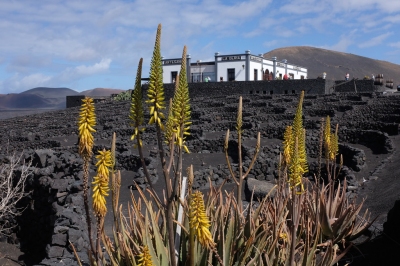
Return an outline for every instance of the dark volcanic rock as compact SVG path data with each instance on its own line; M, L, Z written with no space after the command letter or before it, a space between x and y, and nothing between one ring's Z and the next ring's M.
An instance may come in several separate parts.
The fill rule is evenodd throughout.
M19 203L19 207L26 207L24 214L14 221L17 230L10 233L18 236L21 243L21 249L37 263L44 265L56 265L62 259L65 265L76 265L68 240L72 242L82 259L87 262L86 249L88 244L82 195L83 161L77 152L77 119L79 112L79 107L64 110L56 111L4 120L0 120L0 146L23 154L23 161L32 162L32 173L28 178L26 190L30 193ZM357 187L355 174L366 167L365 152L356 145L368 146L375 154L391 154L395 148L389 137L398 134L398 123L400 123L400 97L382 97L378 94L370 92L322 95L306 95L303 108L307 151L310 158L315 161L318 157L321 119L331 115L332 133L336 124L340 124L339 129L340 152L345 159L341 179L346 177L349 186ZM241 151L243 158L244 171L246 171L253 157L257 133L260 132L262 140L258 156L244 186L246 200L250 200L253 188L255 188L253 199L261 199L269 192L278 176L277 169L284 129L292 123L296 110L298 95L277 95L249 94L243 93L243 116L244 130ZM225 181L231 182L230 174L227 164L206 159L218 155L224 160L224 139L227 128L231 131L228 152L228 156L231 161L233 171L238 174L238 155L236 122L238 95L230 93L216 94L207 98L200 93L191 99L192 110L192 119L191 134L186 140L192 155L184 155L184 162L196 162L193 189L203 189L210 183L216 187ZM129 118L130 102L106 102L96 104L97 130L94 135L95 141L94 153L105 148L109 150L111 137L114 131L117 133L116 166L117 170L133 171L132 180L144 188L148 186L144 178L142 165L138 153L130 139L133 133ZM161 173L155 136L155 128L150 126L143 132L143 141L145 148L145 163L151 175L151 182L157 184ZM9 157L1 151L0 156L0 163L9 163ZM90 176L95 174L95 157L90 162ZM310 161L310 178L316 171L316 165ZM145 112L145 121L149 119L148 111ZM227 82L226 92L230 89ZM388 224L388 230L393 227Z

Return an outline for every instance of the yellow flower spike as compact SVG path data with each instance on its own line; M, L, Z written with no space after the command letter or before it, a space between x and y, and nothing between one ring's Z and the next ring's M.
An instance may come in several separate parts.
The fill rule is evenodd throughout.
M290 163L291 159L291 155L293 152L293 141L292 126L287 126L285 132L284 132L283 151L283 157L284 161L287 165Z
M96 165L97 169L97 173L94 178L94 182L92 182L93 186L93 209L97 217L104 217L107 211L106 205L106 201L105 197L109 195L109 179L110 167L112 167L112 160L111 151L107 151L104 149L103 151L99 151L99 155L96 156L97 161Z
M324 130L324 140L325 154L325 158L329 158L330 157L329 152L329 147L331 146L330 142L331 138L331 127L330 118L331 117L327 116Z
M132 122L131 125L132 125L134 129L134 133L131 137L131 140L134 140L137 136L140 140L141 125L142 126L144 122L144 116L142 100L143 100L142 94L141 83L141 75L143 59L141 58L140 58L136 77L135 86L132 94L131 101L130 113L129 117ZM153 109L154 111L154 106Z
M83 157L90 157L92 154L92 150L94 143L94 138L92 134L96 131L94 128L96 124L96 120L94 103L92 98L86 97L82 100L82 105L78 123L79 135L79 154Z
M289 181L288 179L290 189L297 189L296 193L301 194L304 190L304 186L302 182L303 175L308 171L307 158L305 140L305 129L303 128L302 115L302 105L304 97L304 91L302 91L292 126L288 126L285 131L284 136L283 148L284 150L283 158L284 162L288 165L289 175L288 173Z
M209 248L214 246L214 242L211 235L210 230L209 232L210 223L209 219L206 213L202 193L197 191L193 193L192 192L191 197L189 211L189 221L190 229L194 231L200 243L204 247L209 247Z
M192 122L189 121L191 116L189 96L189 92L187 80L186 69L186 53L187 49L184 45L182 56L182 60L181 69L179 73L179 77L176 82L179 82L176 87L172 103L172 111L170 111L173 117L171 118L173 121L173 127L175 127L176 137L176 145L188 153L189 149L185 146L185 142L186 136L190 135L189 131L190 127L186 127Z
M338 135L333 133L332 133L330 137L330 141L328 149L329 155L329 160L334 161L335 161L335 159L338 154Z
M303 175L305 172L301 164L299 156L298 142L298 138L295 139L294 151L292 155L290 164L289 169L289 184L291 189L295 189L296 187L300 187L300 191L296 191L301 194L304 190L303 184L302 183L302 179Z
M141 253L137 256L139 257L137 266L153 266L152 258L150 252L148 248L148 246L145 246L140 249L142 249L142 253Z
M150 73L149 88L147 92L148 100L146 101L149 105L149 108L151 116L149 124L157 123L163 131L163 126L160 119L164 117L160 109L165 109L164 96L163 78L163 74L160 48L161 32L161 23L158 26L152 60L151 62Z
M165 142L168 144L170 144L172 140L173 134L176 133L176 124L173 115L172 103L172 99L170 99L169 105L169 109L168 118L166 123L165 138ZM177 76L177 79L179 79L179 76Z

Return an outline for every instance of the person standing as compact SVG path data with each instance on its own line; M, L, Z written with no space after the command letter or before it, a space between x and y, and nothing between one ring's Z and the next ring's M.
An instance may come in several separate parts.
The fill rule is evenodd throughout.
M345 77L345 80L348 81L349 79L349 73L347 73Z

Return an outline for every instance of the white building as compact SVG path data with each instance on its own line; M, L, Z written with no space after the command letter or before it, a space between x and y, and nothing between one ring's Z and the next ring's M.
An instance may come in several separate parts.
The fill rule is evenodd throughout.
M204 82L208 81L212 82L221 81L252 81L272 79L282 79L286 78L293 79L307 79L307 68L288 63L287 60L278 61L276 57L269 59L264 59L262 54L256 55L252 55L248 49L244 54L222 55L215 53L215 61L205 62L198 60L192 64L190 55L187 55L187 68L188 82ZM181 58L173 59L162 59L163 69L163 79L164 83L173 83L180 70L181 62Z

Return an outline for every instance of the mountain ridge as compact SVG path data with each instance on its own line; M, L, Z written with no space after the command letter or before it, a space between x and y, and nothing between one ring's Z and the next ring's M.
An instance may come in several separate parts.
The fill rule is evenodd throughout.
M383 74L384 81L391 78L396 87L400 82L400 65L386 61L370 58L349 53L335 51L322 48L318 48L309 46L289 46L275 49L263 54L263 57L267 59L276 56L279 62L285 59L290 63L308 68L308 78L311 79L322 76L323 71L327 73L327 79L332 80L343 80L346 74L349 73L351 78L363 79L365 76L372 77L372 73L376 76L379 74Z
M119 89L101 88L97 88L80 92L67 88L41 87L37 87L18 93L0 94L0 109L6 110L9 109L64 109L66 106L66 96L80 95L84 95L92 97L101 96L110 96L111 94L118 93L125 91Z

